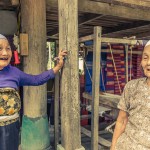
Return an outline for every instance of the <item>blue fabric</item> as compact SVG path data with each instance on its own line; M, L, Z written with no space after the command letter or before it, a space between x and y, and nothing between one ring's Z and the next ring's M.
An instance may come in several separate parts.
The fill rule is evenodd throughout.
M18 150L19 142L19 130L20 126L19 121L17 121L13 123L8 125L2 126L0 126L0 150Z
M13 88L18 89L18 87L23 86L36 86L41 85L45 83L50 79L52 79L56 76L55 75L52 69L49 70L42 73L38 75L35 75L27 74L23 72L17 68L10 65L8 65L8 66L1 70L0 71L0 88L9 87Z
M88 56L87 54L86 58L85 62L86 60L87 69L85 66L85 91L89 93L92 93L92 83L91 81L92 73L93 57L93 52L88 52ZM100 83L99 85L100 91L105 91L106 77L106 73L105 69L106 65L106 55L107 57L106 53L101 53L101 69L104 70L101 72L100 73ZM102 72L103 72L103 76L104 84L103 86L102 76Z

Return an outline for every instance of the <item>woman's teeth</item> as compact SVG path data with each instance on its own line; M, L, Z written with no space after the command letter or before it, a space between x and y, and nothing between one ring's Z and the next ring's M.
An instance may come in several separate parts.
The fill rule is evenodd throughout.
M0 60L8 60L8 58L0 58Z

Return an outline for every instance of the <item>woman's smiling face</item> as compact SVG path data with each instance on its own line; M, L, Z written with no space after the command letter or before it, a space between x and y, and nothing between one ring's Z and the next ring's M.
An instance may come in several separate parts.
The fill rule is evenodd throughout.
M149 45L145 47L143 52L142 57L141 65L143 69L144 73L145 76L149 78L150 78L150 45Z
M9 64L11 60L12 54L11 48L9 43L7 39L0 39L0 70L1 70Z

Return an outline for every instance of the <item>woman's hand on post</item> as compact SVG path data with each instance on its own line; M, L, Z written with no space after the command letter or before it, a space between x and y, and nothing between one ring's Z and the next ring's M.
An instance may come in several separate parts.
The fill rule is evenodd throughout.
M61 69L64 64L65 56L67 56L67 50L61 50L59 53L58 57L57 66Z
M54 73L56 73L63 67L65 58L67 55L67 50L61 50L58 55L58 57L54 58L57 60L57 64L53 69Z

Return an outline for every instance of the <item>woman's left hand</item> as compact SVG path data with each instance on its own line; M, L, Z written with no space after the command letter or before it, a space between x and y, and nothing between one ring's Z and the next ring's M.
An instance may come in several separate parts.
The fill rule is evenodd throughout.
M64 64L64 59L66 55L67 57L67 50L61 50L58 55L58 56L57 58L56 56L57 64L53 69L54 73L56 73L62 68Z
M67 50L61 50L58 55L58 57L57 66L60 67L60 70L64 64L65 55L66 57L67 55Z

